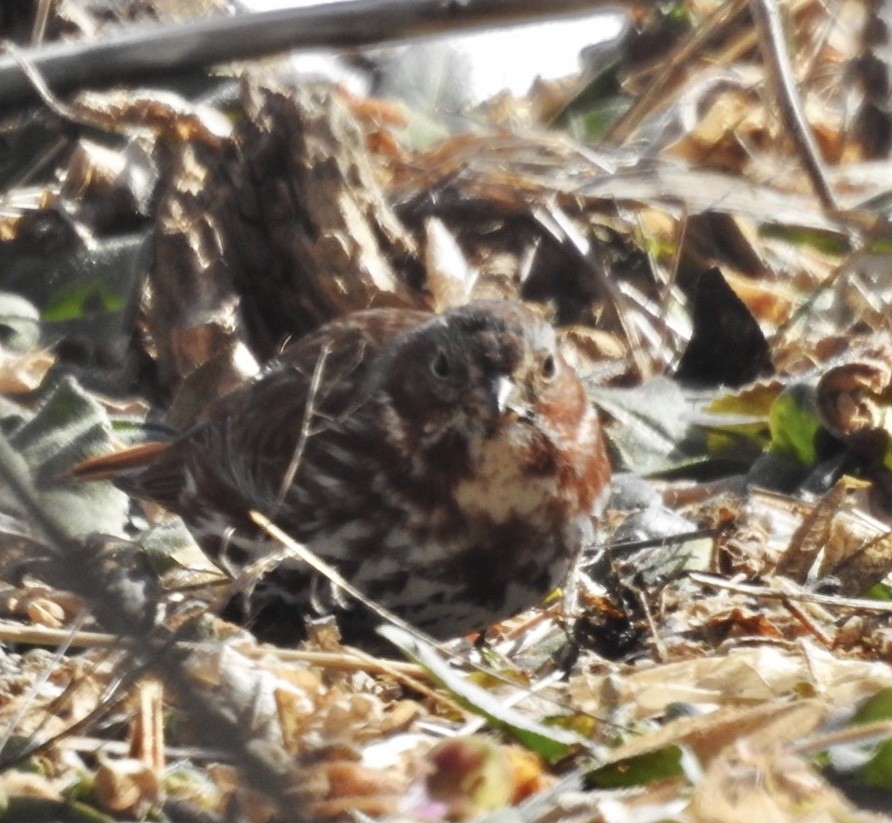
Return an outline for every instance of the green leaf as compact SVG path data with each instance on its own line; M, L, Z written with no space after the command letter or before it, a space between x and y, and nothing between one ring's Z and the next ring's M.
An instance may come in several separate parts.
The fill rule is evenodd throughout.
M116 336L129 335L136 307L141 274L144 267L142 260L147 232L132 234L99 240L91 247L72 242L59 249L8 253L2 263L2 282L5 289L21 295L39 308L45 333L52 338L66 334L71 328L79 337L105 343Z
M849 239L835 232L827 232L813 227L776 223L763 225L760 232L763 236L776 239L782 240L793 245L811 247L825 254L841 256L851 251Z
M861 724L884 720L892 719L892 688L886 688L880 690L865 700L859 707L852 720L852 724Z
M831 748L818 760L827 764L827 771L845 785L855 787L867 786L892 794L892 739L872 739L842 743ZM892 720L892 688L886 688L878 691L861 703L851 721L851 726L856 726Z
M886 583L881 582L873 585L862 595L864 598L887 602L892 601L892 587Z
M423 642L405 630L391 625L380 626L378 632L393 643L422 667L465 708L487 719L491 726L505 731L548 762L554 762L566 756L572 751L588 744L583 738L567 730L542 724L503 704L498 697L470 682L446 663L432 646Z
M783 390L772 405L769 414L769 424L771 435L771 451L793 458L803 465L808 466L813 465L817 459L815 439L821 428L816 406L816 386L811 383L794 383Z
M79 802L53 800L35 797L23 797L10 797L2 818L5 823L114 823L114 819L95 808Z
M59 286L48 298L43 307L43 320L53 322L79 319L92 315L113 314L122 310L129 300L134 283L134 264L146 238L142 233L118 239L106 240L95 250L83 250L69 256L68 261L57 260L56 265L63 276L58 279Z
M660 780L684 776L683 761L683 750L677 746L670 746L659 750L623 759L600 767L589 772L585 777L586 786L591 789L611 789L641 786Z
M892 785L892 740L887 740L878 745L871 759L858 770L859 781L866 785L882 788L889 790Z

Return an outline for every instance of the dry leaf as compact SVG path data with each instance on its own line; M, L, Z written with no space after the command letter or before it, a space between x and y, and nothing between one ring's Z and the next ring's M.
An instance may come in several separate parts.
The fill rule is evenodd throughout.
M778 560L776 573L790 577L800 583L805 582L815 563L817 557L827 542L833 518L839 513L851 485L845 478L835 484L832 489L823 496L795 532L788 547Z
M751 823L754 819L762 823L802 823L806 821L846 821L866 823L879 820L871 815L859 813L845 797L831 787L802 759L783 752L780 746L754 747L747 741L742 741L709 763L702 780L696 784L690 808L692 820L713 823Z
M477 279L478 273L468 262L454 236L439 218L429 218L425 223L425 253L426 285L432 296L432 306L435 311L442 312L459 305L466 303Z
M155 770L139 760L129 759L113 760L100 754L100 764L95 776L94 789L101 807L113 812L141 817L160 799L160 786L159 777Z

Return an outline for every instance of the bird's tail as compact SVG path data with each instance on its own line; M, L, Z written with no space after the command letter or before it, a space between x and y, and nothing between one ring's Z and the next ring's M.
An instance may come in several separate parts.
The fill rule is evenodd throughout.
M72 476L83 481L116 480L143 469L153 462L170 447L171 442L150 441L107 454L87 458L71 468Z

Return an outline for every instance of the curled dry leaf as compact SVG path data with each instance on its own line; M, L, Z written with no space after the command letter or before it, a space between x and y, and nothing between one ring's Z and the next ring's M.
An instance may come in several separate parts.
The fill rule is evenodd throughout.
M739 607L735 607L723 612L712 615L707 624L711 632L720 632L725 638L742 636L750 638L762 638L779 640L784 637L783 632L776 626L768 615Z
M889 445L892 434L892 346L887 343L860 349L854 358L848 354L844 362L831 366L822 374L817 387L817 405L825 426L857 451L870 458L882 458L888 469L890 462Z
M27 604L26 609L27 615L30 621L35 624L53 628L58 628L64 625L65 619L65 612L58 604L43 598L37 598L32 600Z
M231 229L234 281L242 293L254 339L278 345L284 335L301 333L327 319L353 310L384 306L423 306L421 296L410 289L406 278L420 266L417 246L383 196L359 128L342 103L323 88L303 87L287 91L248 85L244 97L246 115L236 136L241 150L237 166L228 170L236 181L231 214L220 214L222 223L238 221Z
M745 76L720 69L709 73L700 74L683 94L674 110L675 126L684 132L669 148L669 153L682 158L706 160L711 167L741 173L752 161L752 145L765 144L770 138L764 108L758 104L760 100L753 87L759 70L753 69Z
M25 579L20 587L7 587L0 595L0 607L8 614L25 617L34 625L56 628L70 624L75 617L83 612L85 605L82 599L72 594L32 579Z
M892 536L888 524L877 520L862 512L847 512L832 521L820 574L824 576L831 576L838 580L842 594L857 596L863 594L875 584L885 579L892 570Z
M82 140L75 148L63 175L60 195L81 221L95 230L107 229L111 234L124 215L147 216L158 177L156 164L143 144L135 141L126 151L116 151L88 140Z

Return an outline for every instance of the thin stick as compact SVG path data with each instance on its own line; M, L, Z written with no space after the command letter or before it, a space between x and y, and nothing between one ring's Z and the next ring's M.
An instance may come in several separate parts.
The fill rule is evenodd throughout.
M273 657L283 662L297 662L328 669L350 671L366 671L372 673L394 673L417 678L426 677L425 670L414 663L388 659L361 657L351 651L342 653L276 648L267 646L237 645L238 653L255 660L267 657ZM122 642L120 636L109 633L21 625L0 621L0 643L42 646L57 646L64 642L71 648L120 648ZM218 648L219 643L196 643L182 642L176 644L178 648L194 650Z
M783 604L804 627L826 648L833 648L833 639L816 624L806 613L799 604L788 598L783 598Z
M80 118L74 110L61 101L53 94L40 72L34 65L27 51L20 49L10 41L3 44L4 49L12 58L19 67L32 86L33 90L49 110L58 117L66 121L79 122Z
M794 753L809 756L829 749L835 746L857 743L864 745L888 739L892 734L892 720L879 720L871 722L855 725L825 733L819 734L796 743L793 743L790 750Z
M389 665L391 661L379 660L361 650L350 647L350 651L359 661L370 665L377 664L379 673L389 675L405 686L425 696L434 702L439 704L449 711L462 716L466 710L460 704L444 692L433 688L423 681L429 678L429 673L420 666L416 666L421 674L421 678L416 677L394 666Z
M288 491L293 483L310 434L311 422L315 405L315 399L321 385L326 361L331 349L331 343L326 343L317 359L309 388L299 437L290 462L281 482L280 487L274 506L274 512L281 506Z
M775 0L750 0L752 14L760 35L759 40L767 70L776 88L776 96L782 120L790 133L815 192L825 209L835 211L837 207L835 196L829 184L817 143L805 116L793 75L791 58L787 47L781 18Z
M157 25L128 26L115 35L90 41L60 42L23 51L26 59L56 92L137 81L143 83L163 73L182 76L185 69L259 57L289 50L331 47L352 48L457 30L535 22L544 18L557 19L616 9L617 0L484 0L464 0L455 3L442 0L351 0L336 3L320 2L315 5ZM0 55L0 106L35 98L35 89L13 58Z
M669 654L665 644L661 636L645 593L634 587L633 589L643 609L645 616L654 644L658 663L665 663L669 658Z
M434 640L395 614L370 599L341 575L336 569L306 547L294 540L260 512L253 510L248 513L251 520L285 549L288 554L304 562L314 570L333 583L385 621L397 626L412 635L416 640L432 646L439 645Z
M745 9L747 0L732 0L732 2L720 4L712 13L664 63L659 74L630 107L607 131L603 140L610 143L623 144L651 111L671 99L674 91L680 87L686 75L685 69L717 34L729 27Z
M85 617L81 615L75 623L74 627L69 631L67 636L58 647L39 675L35 679L26 693L19 701L18 709L8 722L5 730L0 737L0 752L6 749L9 742L24 717L32 709L32 703L70 647L72 637L77 631Z
M121 644L120 636L108 633L23 625L0 620L0 642L11 644L18 644L42 646L57 646L63 642L74 648L120 648Z
M768 587L737 583L720 578L698 572L691 572L688 577L699 584L764 598L809 602L827 606L833 606L852 610L892 614L892 603L864 598L848 598L805 591L793 593L786 591L775 590Z

